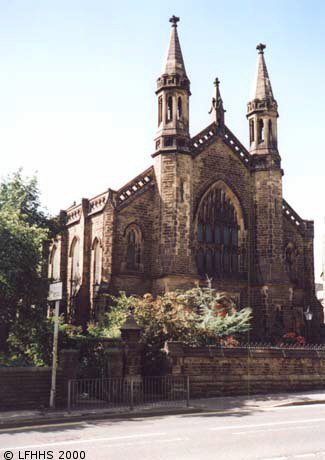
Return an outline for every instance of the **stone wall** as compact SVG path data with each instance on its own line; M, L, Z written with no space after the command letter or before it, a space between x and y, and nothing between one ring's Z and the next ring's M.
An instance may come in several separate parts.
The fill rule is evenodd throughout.
M51 367L9 367L7 368L0 368L0 410L14 410L37 409L48 408L50 396L52 371ZM75 350L62 350L60 354L60 366L57 370L55 407L66 407L67 401L68 380L76 378L76 374L78 357L78 352Z
M40 409L49 406L50 391L51 385L51 368L47 367L42 368L32 367L31 368L25 367L20 368L0 368L0 410ZM64 380L61 368L57 373L57 396L56 400L58 408L64 404Z
M167 344L169 371L172 375L188 375L190 379L190 390L192 398L232 395L240 395L275 392L287 392L323 389L325 384L325 350L272 348L241 348L201 347L193 348L175 342Z

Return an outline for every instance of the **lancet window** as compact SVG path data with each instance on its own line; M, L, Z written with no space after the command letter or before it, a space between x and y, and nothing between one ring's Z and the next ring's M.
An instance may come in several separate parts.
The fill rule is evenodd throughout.
M172 96L168 96L167 101L167 122L172 121L173 117L173 103Z
M158 126L160 125L162 121L163 105L163 98L161 95L158 99Z
M177 119L180 120L182 116L182 101L181 97L178 97L177 110Z
M126 265L128 270L141 270L142 264L142 237L141 232L138 226L133 223L127 230L126 234L127 244Z
M289 277L292 282L296 283L298 282L297 271L297 264L298 252L292 242L291 242L286 246L285 253L285 263Z
M254 120L250 120L249 124L250 132L250 143L254 142Z
M74 238L73 242L72 242L70 250L71 264L71 279L70 277L71 285L71 295L75 295L78 284L80 281L80 242L78 238Z
M56 245L54 245L52 249L50 254L49 273L49 277L51 281L58 281L60 278L60 266L59 255L59 251Z
M217 278L237 277L244 268L245 264L244 259L244 251L240 247L240 230L237 213L234 205L223 189L214 187L204 198L199 207L197 219L197 250L196 259L198 271L202 276L206 276Z
M99 285L101 281L101 248L99 240L96 238L93 243L93 248L92 246L93 254L93 284L95 285Z
M272 125L272 121L270 119L268 122L268 132L269 144L272 145L273 141Z
M264 123L262 119L261 118L258 122L258 142L260 143L264 142Z
M91 276L92 290L90 298L91 298L91 311L93 318L97 318L100 311L100 298L99 293L101 281L102 271L101 259L102 257L102 249L101 245L100 240L96 237L93 242L92 247L92 272Z

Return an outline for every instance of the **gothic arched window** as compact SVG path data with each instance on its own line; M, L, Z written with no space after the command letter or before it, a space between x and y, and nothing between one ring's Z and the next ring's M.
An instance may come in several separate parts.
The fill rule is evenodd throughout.
M198 271L202 276L206 276L218 278L224 278L238 276L240 271L244 271L244 263L242 257L243 250L239 248L239 232L240 228L236 209L232 201L223 188L214 187L204 196L199 206L197 217L197 228L196 259Z
M126 265L127 269L132 270L141 270L142 265L142 238L141 231L136 224L131 224L128 228L126 232L127 252L126 250Z
M93 277L92 275L94 285L99 285L101 281L101 246L99 241L96 237L95 239L92 246L93 254L93 268L92 266L93 272Z
M158 127L162 121L163 105L163 98L161 95L158 99Z
M171 121L173 117L173 104L172 97L170 96L168 96L167 101L167 122Z
M254 142L255 137L254 132L254 120L250 120L249 124L250 132L250 143Z
M70 250L71 264L71 275L70 279L71 283L71 294L74 295L76 291L78 285L80 281L80 241L78 238L74 238L73 242L72 242Z
M289 242L286 247L284 256L285 258L285 263L290 280L295 283L298 281L297 276L297 257L298 253L293 243Z
M49 273L49 277L52 281L56 281L60 279L60 270L59 251L56 245L54 245L52 249L50 254Z
M182 101L181 97L178 97L177 110L177 118L178 120L181 119L182 115Z
M273 139L272 126L272 122L270 119L268 122L268 136L270 145L272 145Z
M260 143L264 142L264 123L262 119L261 118L258 122L258 142Z

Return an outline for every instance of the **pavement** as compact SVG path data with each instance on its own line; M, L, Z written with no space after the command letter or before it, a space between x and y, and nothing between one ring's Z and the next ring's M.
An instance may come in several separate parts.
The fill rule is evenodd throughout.
M274 408L281 407L298 405L325 404L325 388L324 391L314 391L294 393L280 393L263 395L235 396L195 399L191 400L188 407L178 402L173 405L167 405L157 403L154 407L150 405L137 407L133 410L125 409L106 409L108 408L75 410L70 411L57 409L8 411L0 412L0 429L4 429L18 427L64 423L96 419L149 417L180 414L186 413L191 414L195 413L218 412L233 414L239 411L244 412L258 412L270 410Z

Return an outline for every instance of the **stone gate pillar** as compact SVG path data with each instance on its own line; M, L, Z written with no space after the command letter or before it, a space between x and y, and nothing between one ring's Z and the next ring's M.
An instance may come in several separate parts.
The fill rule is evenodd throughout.
M130 314L120 329L123 346L124 362L124 376L127 378L138 379L140 380L142 376L141 367L142 363L142 359L143 345L140 341L141 335L141 329L137 323L133 315Z

